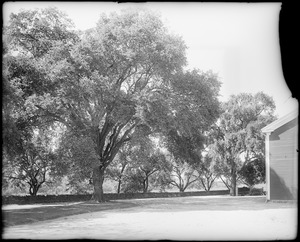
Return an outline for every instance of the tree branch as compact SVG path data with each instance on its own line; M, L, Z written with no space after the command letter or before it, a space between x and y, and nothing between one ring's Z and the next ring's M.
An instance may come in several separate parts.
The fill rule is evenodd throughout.
M54 118L54 120L59 122L62 123L68 127L70 127L70 124L64 120L64 119L59 116L58 116L55 114L50 112L50 111L43 108L39 105L35 105L37 108L41 110L45 113L47 113L43 116L50 117Z

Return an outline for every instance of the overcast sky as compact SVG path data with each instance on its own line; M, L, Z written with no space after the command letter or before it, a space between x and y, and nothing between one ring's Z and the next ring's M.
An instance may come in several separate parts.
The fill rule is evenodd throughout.
M189 3L184 2L164 3L160 2L144 3L125 3L119 4L111 2L8 2L3 5L3 19L5 25L11 12L18 13L21 8L28 9L43 8L49 6L56 6L61 10L67 13L78 29L84 30L95 26L101 12L107 13L129 7L139 7L148 8L158 11L166 25L171 31L182 36L188 48L187 52L188 64L188 69L197 68L204 71L211 70L219 75L219 79L222 83L220 101L227 101L230 95L245 92L256 93L261 91L273 97L276 105L276 114L280 117L298 108L298 101L291 97L291 93L287 86L282 73L278 28L281 3L200 3L195 2Z

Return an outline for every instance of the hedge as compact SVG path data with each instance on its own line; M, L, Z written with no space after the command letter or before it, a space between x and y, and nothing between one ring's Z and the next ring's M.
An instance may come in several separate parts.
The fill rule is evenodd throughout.
M142 193L119 193L121 194L113 193L104 193L104 200L132 199L155 198L174 197L197 196L227 195L229 195L229 190L214 190L212 191L201 191L179 192L168 192L160 193L156 192ZM26 196L2 196L2 204L23 204L46 203L69 202L74 202L87 201L92 199L92 194L87 194L75 195L69 194L71 195L48 195ZM251 195L261 195L265 194L262 189L253 189L250 194L249 188L243 187L238 189L238 196Z
M2 196L2 204L24 204L45 203L69 202L87 201L92 199L92 194L77 195L73 195L48 195L26 196ZM212 191L206 192L208 191L184 192L173 192L157 193L153 192L147 193L119 193L121 194L113 193L104 193L104 199L107 200L130 199L154 198L173 197L197 196L225 195L229 194L229 190L216 190Z

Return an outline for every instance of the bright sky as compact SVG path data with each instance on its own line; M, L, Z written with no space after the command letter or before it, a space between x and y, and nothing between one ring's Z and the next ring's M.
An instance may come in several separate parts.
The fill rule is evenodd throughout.
M182 36L188 48L187 52L188 64L188 69L197 68L204 71L211 70L218 75L222 84L220 101L226 101L231 94L237 94L243 92L256 93L261 91L273 97L276 105L276 114L280 117L298 108L298 100L291 98L291 93L287 86L282 73L278 28L281 3L220 3L174 2L130 3L98 2L78 2L8 2L3 5L3 19L5 25L11 12L18 13L21 8L28 9L43 8L49 6L56 6L67 14L74 22L77 28L83 30L95 26L100 14L104 12L108 13L129 7L145 7L159 12L167 27L173 32Z

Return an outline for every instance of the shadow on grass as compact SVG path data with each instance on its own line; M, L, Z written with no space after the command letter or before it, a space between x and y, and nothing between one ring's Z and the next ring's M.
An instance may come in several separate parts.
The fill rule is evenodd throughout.
M6 226L10 226L35 222L58 218L73 215L103 211L108 210L119 210L131 208L125 212L148 212L157 211L161 212L194 211L222 211L245 210L259 210L285 208L292 208L298 205L294 203L266 203L266 199L265 196L253 197L248 197L212 196L208 197L199 196L195 197L184 197L162 198L134 199L109 201L104 203L98 203L93 201L89 201L72 204L61 205L62 203L32 208L9 209L9 207L3 210L2 209L3 225Z
M96 212L108 210L118 209L122 209L134 207L139 205L129 202L110 201L103 203L99 203L92 201L83 202L74 204L68 204L61 206L57 206L56 204L44 206L22 209L8 209L2 210L2 224L4 227L16 225L25 224L52 219L79 214Z

